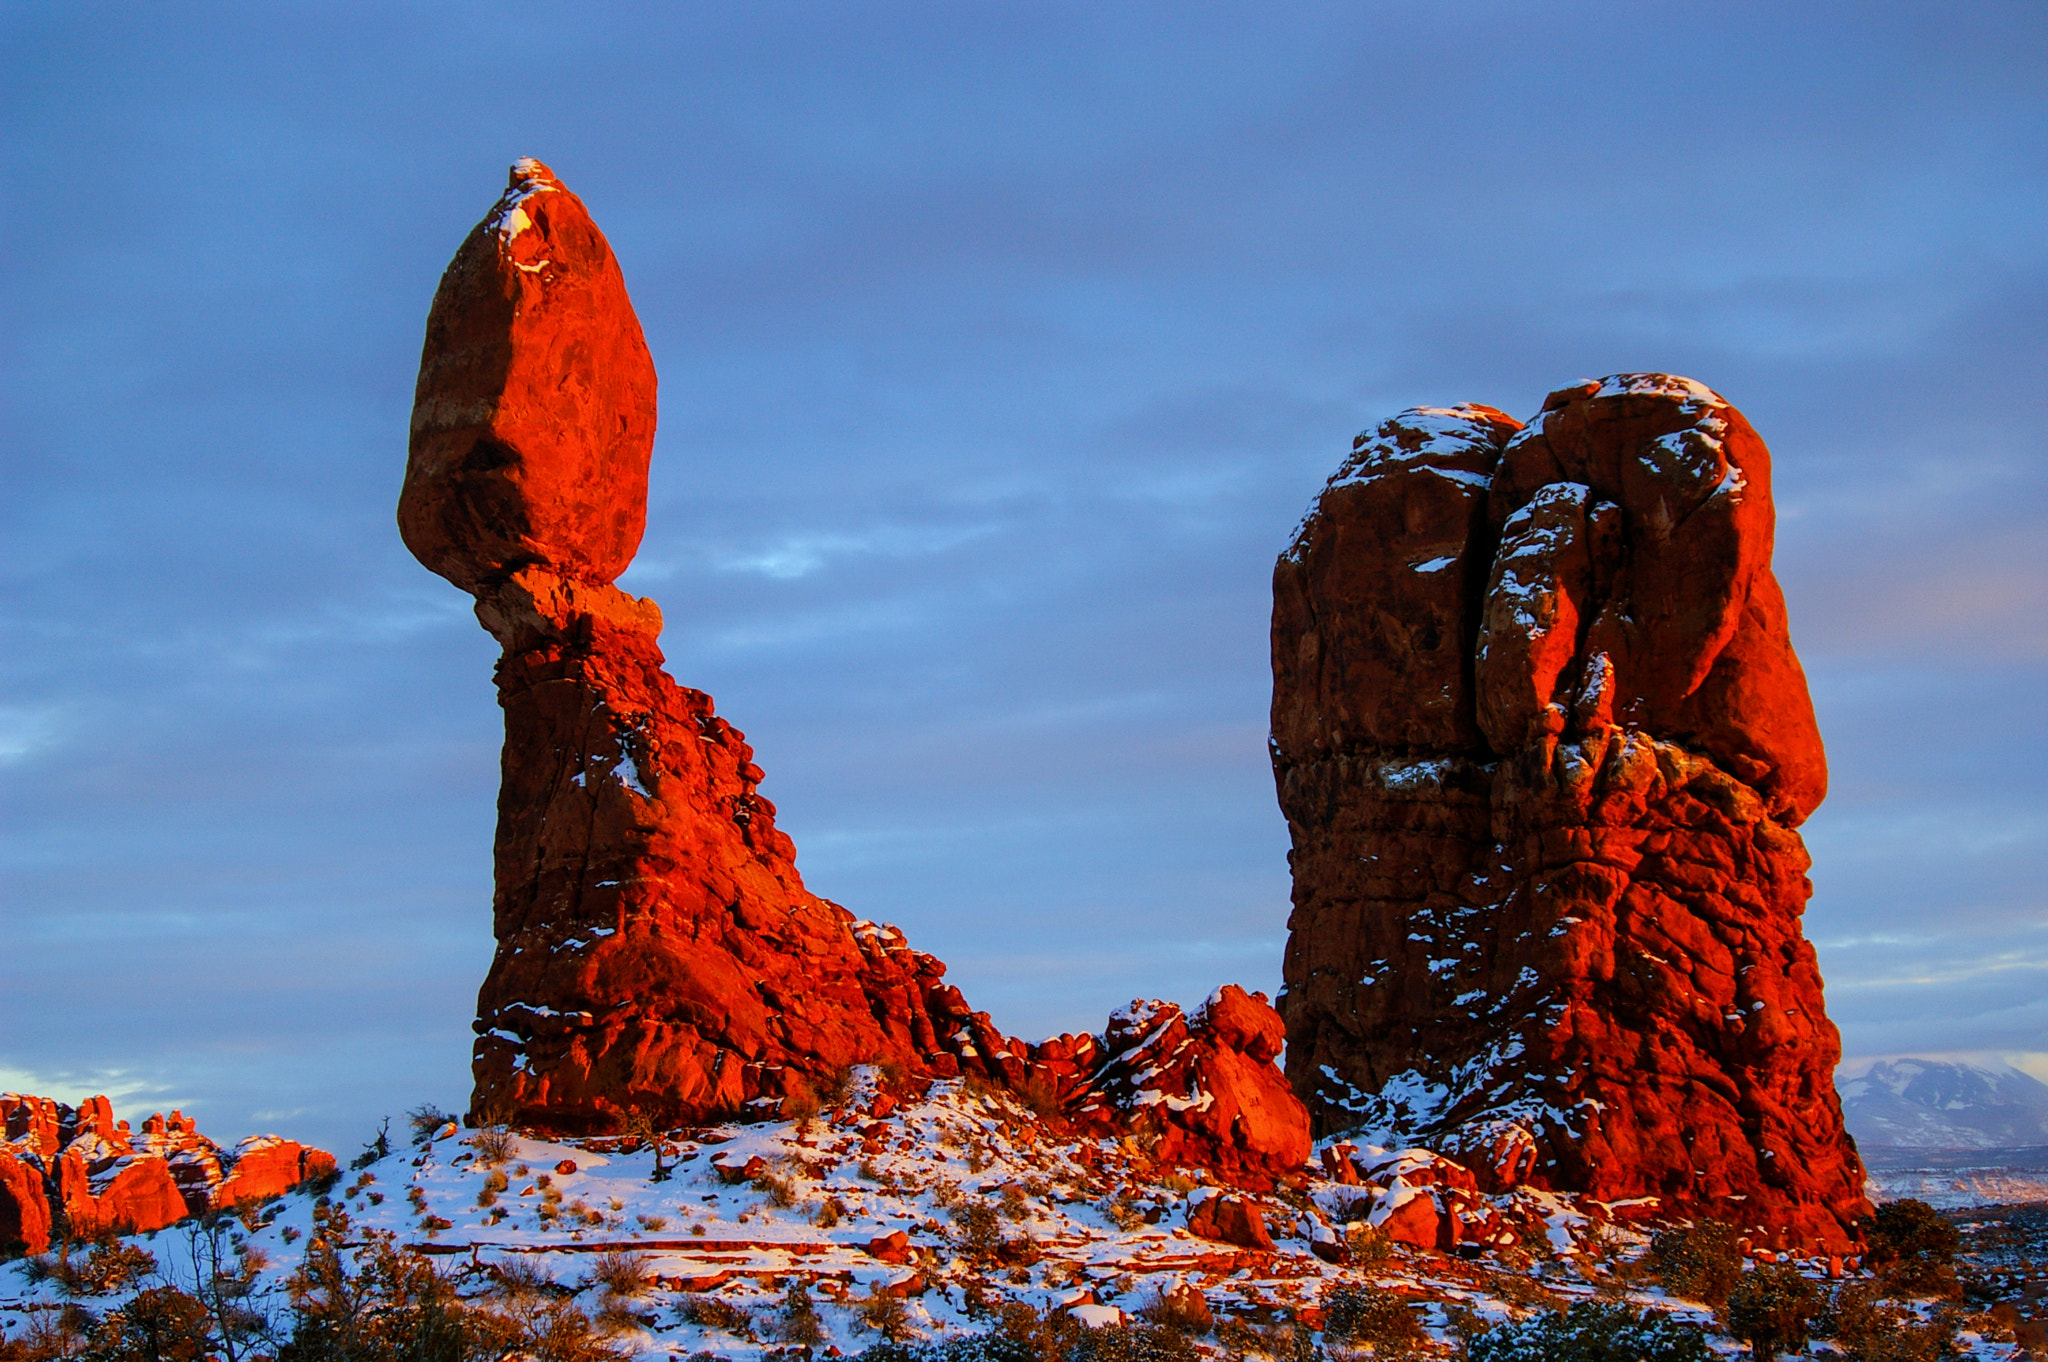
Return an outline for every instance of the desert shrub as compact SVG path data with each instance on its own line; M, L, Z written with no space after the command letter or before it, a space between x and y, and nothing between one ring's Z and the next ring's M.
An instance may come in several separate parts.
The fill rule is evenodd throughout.
M953 1206L949 1213L960 1229L960 1248L963 1255L972 1261L985 1263L994 1260L1002 1246L999 1218L994 1209L979 1201L961 1201Z
M385 1118L380 1125L379 1131L371 1141L365 1144L362 1150L350 1163L350 1170L363 1170L389 1156L390 1152L389 1131L389 1119Z
M1708 1220L1690 1226L1659 1231L1653 1238L1646 1261L1649 1271L1673 1294L1684 1299L1702 1302L1719 1309L1743 1276L1743 1259L1736 1229L1730 1224Z
M1031 1216L1031 1207L1028 1199L1022 1189L1013 1184L1002 1189L999 1211L1001 1215L1013 1221L1021 1222Z
M817 1096L825 1105L835 1107L843 1106L853 1097L856 1087L856 1075L851 1065L839 1065L817 1079Z
M678 1308L679 1319L685 1324L717 1329L741 1338L752 1340L755 1336L753 1317L747 1310L715 1296L707 1295L685 1296Z
M637 1223L645 1230L657 1232L666 1228L669 1222L665 1216L640 1214L636 1216Z
M478 1161L486 1166L494 1168L509 1161L516 1150L516 1140L510 1131L502 1127L488 1127L471 1136L468 1142L476 1154Z
M752 1188L764 1194L769 1205L781 1208L793 1206L796 1200L796 1194L791 1184L785 1179L771 1172L764 1171L752 1181Z
M1073 1362L1198 1362L1202 1355L1187 1335L1145 1323L1127 1323L1096 1329L1083 1329L1069 1354Z
M488 1264L486 1269L493 1280L493 1291L509 1299L569 1294L571 1290L560 1285L537 1258L522 1255L507 1257Z
M494 1204L499 1194L507 1190L509 1183L503 1170L494 1169L486 1177L476 1199L477 1206L488 1208Z
M879 1334L888 1342L901 1342L911 1337L913 1332L907 1307L903 1299L888 1292L878 1284L870 1288L869 1294L857 1303L857 1323L862 1329Z
M897 1341L885 1341L858 1353L854 1362L1040 1362L1039 1355L1018 1341L1000 1333L984 1333L923 1345Z
M770 1324L770 1331L774 1337L785 1343L800 1345L814 1345L821 1341L824 1333L816 1309L803 1281L793 1278L786 1290L784 1300Z
M203 1301L173 1286L159 1286L140 1291L121 1308L108 1314L94 1331L87 1354L96 1362L202 1362L210 1352L212 1317Z
M1578 1302L1565 1313L1548 1313L1532 1320L1501 1324L1472 1337L1466 1350L1470 1362L1714 1362L1702 1329L1652 1312L1639 1313L1625 1305Z
M838 1196L831 1196L826 1198L812 1217L812 1222L817 1228L826 1229L834 1227L849 1210Z
M1218 1323L1215 1332L1227 1355L1234 1358L1261 1355L1277 1359L1291 1359L1304 1347L1313 1347L1313 1341L1307 1330L1285 1322L1260 1323L1231 1317Z
M1960 1242L1959 1231L1926 1202L1904 1198L1878 1206L1875 1216L1862 1222L1868 1246L1864 1264L1880 1275L1890 1290L1906 1294L1952 1296L1960 1292L1953 1265Z
M123 1291L158 1270L154 1255L139 1246L114 1240L94 1245L83 1262L74 1269L72 1288L75 1294L97 1296Z
M1424 1338L1424 1332L1403 1297L1394 1292L1370 1285L1333 1287L1322 1297L1326 1318L1323 1332L1326 1338L1336 1342L1411 1345Z
M429 1143L438 1132L458 1119L433 1104L425 1103L410 1109L406 1115L414 1146L423 1146Z
M1803 1351L1810 1335L1812 1323L1821 1310L1822 1297L1818 1288L1790 1264L1771 1264L1748 1271L1729 1294L1725 1312L1729 1334L1750 1345L1755 1358L1769 1359L1784 1351Z
M594 1258L590 1273L592 1283L611 1296L627 1299L643 1296L653 1289L653 1275L646 1257L635 1253L605 1252Z
M1904 1306L1884 1298L1884 1286L1879 1283L1853 1281L1843 1284L1813 1323L1814 1334L1832 1339L1851 1362L1931 1362L1953 1355L1954 1320L1943 1312L1924 1323Z
M1149 1324L1190 1336L1199 1336L1209 1334L1215 1327L1214 1315L1200 1289L1190 1285L1177 1290L1152 1289L1136 1311Z
M1101 1212L1118 1228L1125 1231L1133 1230L1139 1225L1145 1223L1142 1209L1138 1207L1128 1189L1123 1189L1100 1205Z

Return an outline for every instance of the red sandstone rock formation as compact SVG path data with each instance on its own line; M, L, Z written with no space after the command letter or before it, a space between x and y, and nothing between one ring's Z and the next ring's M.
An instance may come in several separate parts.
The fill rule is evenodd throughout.
M1034 1060L1057 1084L1065 1106L1082 1128L1134 1135L1153 1158L1169 1164L1204 1168L1225 1181L1262 1190L1301 1173L1311 1150L1305 1111L1275 1064L1286 1042L1283 1024L1264 996L1226 984L1190 1020L1176 1004L1140 1000L1112 1015L1103 1037L1062 1037L1033 1048Z
M1737 411L1702 385L1666 375L1626 375L1553 393L1527 428L1489 407L1411 410L1360 436L1274 571L1272 759L1293 842L1294 910L1285 968L1289 1074L1323 1131L1358 1129L1450 1150L1491 1175L1612 1198L1657 1197L1673 1212L1715 1215L1795 1241L1842 1247L1867 1204L1830 1076L1840 1053L1811 948L1800 936L1809 862L1796 828L1825 794L1825 759L1770 562L1774 522L1768 450Z
M333 1172L332 1156L274 1136L252 1137L225 1154L178 1112L150 1116L141 1135L131 1135L126 1122L115 1123L107 1097L97 1095L76 1109L48 1098L0 1093L0 1121L4 1121L5 1143L0 1145L0 1247L17 1242L29 1253L43 1252L55 1237L90 1238L104 1231L143 1232L164 1228L190 1215L278 1195L306 1180Z
M742 733L714 714L710 696L677 685L662 669L660 609L611 585L638 547L654 418L655 376L612 252L578 200L539 162L519 161L505 196L458 250L432 305L418 385L399 526L423 564L476 596L478 618L504 648L495 677L507 726L496 842L495 957L479 995L472 1116L570 1132L616 1130L633 1110L677 1124L739 1113L765 1114L849 1064L884 1061L926 1078L971 1072L1013 1088L1062 1084L1079 1100L1096 1076L1068 1037L1041 1052L1005 1036L945 981L941 962L806 890ZM1306 1116L1277 1071L1278 1017L1240 992L1205 1022L1179 1031L1181 1089L1139 1121L1163 1156L1215 1162L1218 1174L1263 1181L1298 1170L1306 1151ZM1123 1112L1136 1095L1095 1093L1093 1113ZM1107 1061L1115 1043L1088 1038L1080 1048Z

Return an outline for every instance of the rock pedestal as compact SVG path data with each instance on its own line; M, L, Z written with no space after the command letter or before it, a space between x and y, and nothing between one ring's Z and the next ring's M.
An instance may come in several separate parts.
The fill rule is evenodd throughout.
M1668 375L1624 375L1555 392L1527 428L1492 408L1417 409L1364 434L1321 494L1274 572L1272 737L1276 784L1293 840L1294 906L1284 973L1289 1075L1322 1132L1364 1130L1375 1143L1429 1144L1503 1177L1615 1199L1655 1196L1674 1213L1717 1215L1790 1243L1844 1246L1867 1205L1831 1078L1840 1047L1801 926L1809 861L1796 829L1825 794L1826 763L1770 561L1774 523L1768 450L1739 413L1705 386Z
M506 727L495 851L495 956L479 995L471 1117L569 1133L616 1131L637 1113L666 1125L774 1114L855 1064L881 1063L912 1077L976 1076L1012 1088L1058 1086L1105 1111L1124 1111L1072 1057L1109 1044L1090 1036L1031 1047L1004 1036L945 980L943 963L806 890L743 735L663 671L660 609L611 585L639 545L654 421L655 374L615 259L579 200L539 162L519 161L502 199L464 242L439 287L427 325L399 523L406 543L425 565L476 597L478 618L504 648L495 676ZM1182 1157L1209 1157L1251 1181L1296 1171L1306 1154L1306 1116L1272 1061L1279 1047L1210 1029L1185 1059L1184 1087L1226 1095L1231 1118L1217 1126L1218 1097L1158 1118L1152 1140Z

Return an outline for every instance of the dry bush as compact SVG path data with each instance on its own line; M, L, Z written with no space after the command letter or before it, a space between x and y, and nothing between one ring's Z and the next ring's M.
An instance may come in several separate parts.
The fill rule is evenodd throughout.
M1954 1355L1955 1321L1945 1312L1937 1312L1933 1318L1922 1323L1908 1307L1886 1298L1884 1283L1850 1281L1839 1288L1826 1310L1814 1322L1814 1333L1834 1340L1853 1362L1931 1362Z
M890 1294L878 1283L870 1288L869 1294L857 1302L857 1325L862 1329L879 1334L888 1342L899 1343L914 1336L907 1305L902 1298Z
M1720 1308L1743 1276L1743 1262L1736 1229L1727 1223L1708 1220L1686 1227L1663 1230L1654 1235L1644 1266L1674 1295Z
M814 1345L822 1340L823 1331L815 1306L802 1280L793 1279L786 1290L784 1301L769 1324L769 1332L779 1341L796 1345Z
M755 1337L755 1325L752 1315L743 1308L713 1295L694 1295L684 1297L678 1308L681 1323L716 1329L750 1341Z
M843 1107L854 1095L857 1085L856 1075L851 1065L838 1065L817 1080L817 1096L824 1105L834 1107Z
M637 1223L646 1231L658 1232L666 1228L669 1222L665 1216L640 1214L636 1216Z
M653 1275L648 1259L641 1254L614 1252L600 1253L593 1261L590 1272L591 1281L608 1295L624 1299L634 1299L645 1295L653 1289Z
M428 1143L435 1134L458 1119L433 1104L427 1103L414 1107L406 1113L413 1144L419 1147Z
M1176 1290L1164 1290L1153 1286L1135 1312L1149 1323L1164 1329L1193 1337L1209 1334L1215 1327L1214 1314L1200 1289L1192 1286L1185 1286Z
M478 1162L485 1166L494 1168L507 1162L516 1151L516 1140L509 1130L502 1127L491 1127L479 1131L468 1139L468 1143L475 1152Z
M1424 1337L1423 1331L1404 1297L1375 1285L1335 1286L1324 1294L1323 1302L1326 1318L1323 1332L1327 1339L1347 1343L1371 1343L1375 1345L1412 1346Z
M771 1172L764 1171L751 1182L753 1189L764 1194L768 1205L780 1208L787 1208L794 1205L797 1199L794 1189L787 1180Z
M1117 1191L1115 1195L1100 1204L1099 1209L1119 1230L1132 1231L1145 1222L1143 1211L1138 1207L1128 1188Z
M963 1201L951 1207L950 1216L959 1228L958 1242L961 1253L971 1261L983 1263L993 1262L1002 1247L1001 1230L996 1212L982 1201Z

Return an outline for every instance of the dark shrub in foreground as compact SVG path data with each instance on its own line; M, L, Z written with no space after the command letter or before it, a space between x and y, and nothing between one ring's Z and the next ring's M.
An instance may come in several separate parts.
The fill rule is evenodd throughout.
M1670 1294L1720 1308L1743 1275L1743 1259L1735 1227L1719 1221L1703 1221L1690 1226L1665 1230L1655 1234L1645 1264Z
M1814 1320L1821 1311L1823 1300L1820 1289L1787 1263L1751 1269L1729 1295L1726 1312L1729 1334L1750 1345L1756 1359L1771 1359L1781 1352L1803 1352Z
M1714 1362L1702 1329L1652 1312L1639 1313L1626 1306L1579 1302L1563 1314L1549 1314L1533 1320L1496 1326L1474 1337L1468 1346L1469 1362Z

